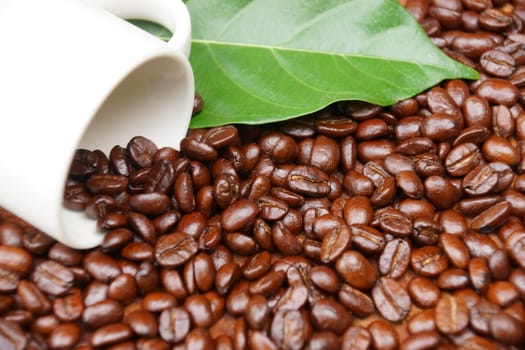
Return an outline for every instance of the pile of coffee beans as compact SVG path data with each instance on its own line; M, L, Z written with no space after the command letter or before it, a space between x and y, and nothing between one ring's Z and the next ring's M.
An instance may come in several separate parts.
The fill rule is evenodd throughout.
M408 0L402 2L444 52L481 72L479 81L449 80L415 97L385 108L361 102L339 102L315 114L278 124L253 127L243 125L191 130L181 144L180 151L159 145L139 135L124 145L116 145L108 155L98 150L78 149L72 164L63 203L95 220L101 232L107 232L100 248L83 251L71 249L5 211L0 211L0 350L76 349L146 350L205 349L525 349L525 109L525 1L475 0ZM196 99L196 112L202 107L202 100Z

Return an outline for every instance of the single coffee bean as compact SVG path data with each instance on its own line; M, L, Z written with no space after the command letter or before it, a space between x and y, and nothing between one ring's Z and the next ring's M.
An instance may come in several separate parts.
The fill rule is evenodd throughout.
M443 294L436 307L435 316L437 329L445 334L457 334L467 327L469 322L470 316L469 311L463 300L454 297L447 294Z
M453 176L461 176L465 175L475 167L478 165L481 159L480 151L476 145L472 143L464 143L455 147L450 151L445 160L445 165L448 172Z
M408 350L429 349L434 348L438 346L440 341L440 334L435 331L424 331L422 332L414 333L409 337L405 338L405 339L400 345L400 349L404 350Z
M62 295L69 291L73 285L74 281L74 276L70 269L61 264L51 260L47 260L37 265L31 274L31 279L40 290L51 295L56 296Z
M292 310L288 311L283 311L276 313L272 321L270 333L272 339L279 348L301 349L306 342L308 331L307 321L300 311Z
M347 329L347 331L342 335L341 346L342 349L350 349L361 350L368 349L371 344L371 339L370 334L367 329L360 326L352 326Z
M417 276L410 280L407 286L407 290L413 303L420 307L424 308L435 307L440 299L441 293L439 289L430 279L423 277Z
M453 268L452 269L448 269L441 273L436 282L436 285L442 290L456 290L466 288L470 282L468 273L464 269Z
M362 255L356 251L351 250L347 250L336 260L335 264L336 270L345 282L358 289L363 290L369 289L373 286L376 279L376 271L367 259Z
M155 257L157 262L162 266L178 266L182 265L198 252L198 246L194 239L182 233L176 233L160 236L155 245Z
M361 252L367 254L371 254L380 253L384 249L386 241L383 233L370 226L364 225L352 225L350 228L352 233L351 238L351 242L352 246Z
M392 240L387 243L379 259L379 270L382 275L396 279L402 276L406 271L410 262L411 250L409 243L405 240L397 238Z
M399 348L399 342L400 344L399 336L397 332L392 324L384 320L376 320L369 324L367 328L371 338L372 342L372 346L376 349L389 349L391 350Z
M338 293L338 300L346 307L355 315L361 317L365 317L370 315L375 312L374 304L371 297L365 293L345 283L343 283Z
M495 338L506 344L512 344L516 345L522 343L523 335L523 328L521 322L510 316L504 313L500 313L495 315L490 319L489 323L489 327L491 335Z
M344 251L349 247L351 240L351 233L350 229L346 226L342 225L337 227L323 238L321 248L320 254L320 258L322 262L327 263L332 262L339 258Z
M53 329L47 341L48 344L51 349L62 349L73 348L77 343L80 339L81 335L81 329L79 325L72 323L66 323L57 325L57 327Z
M501 78L508 77L513 74L516 68L516 63L513 57L509 54L503 51L497 50L491 50L484 52L480 58L480 63L483 69L488 73L494 76Z
M82 320L89 328L96 329L109 324L121 321L123 314L123 307L116 301L108 299L109 300L104 300L89 306L85 308L82 314Z
M515 302L519 297L519 292L515 286L511 282L505 281L497 281L490 284L487 290L486 295L487 300L494 303L503 308L509 306Z
M498 227L510 216L511 212L511 204L506 201L502 201L491 208L487 209L481 213L472 220L470 224L471 229L483 233L492 232Z
M285 163L293 161L297 156L298 152L298 148L297 144L293 138L287 135L277 131L271 131L259 138L258 144L263 152L268 155L278 163Z
M102 327L97 329L93 334L91 338L91 342L93 346L98 347L102 347L124 342L132 337L132 332L130 328L127 324L121 323L114 323Z
M467 268L470 257L468 249L459 237L455 235L448 233L442 233L439 238L440 244L444 252L452 264L457 267L463 269Z
M410 298L407 292L396 280L386 277L382 277L377 280L372 290L372 297L375 305L380 314L386 319L392 322L398 322L404 319L410 311L411 307L411 303Z
M379 214L379 226L384 232L392 235L396 237L404 237L409 236L412 232L412 220L407 215L400 211L393 209L387 209Z
M447 256L443 253L439 247L433 246L424 246L426 247L419 248L412 251L411 260L411 265L415 272L420 275L424 277L434 277L442 273L448 266L449 262Z
M489 324L491 318L500 313L501 313L501 309L495 304L488 301L484 299L481 299L473 305L470 309L470 324L473 329L478 333L486 335L490 334Z
M345 332L352 322L352 318L350 314L343 305L332 299L328 298L323 298L314 305L311 310L311 316L313 325L319 329L331 331L339 335Z

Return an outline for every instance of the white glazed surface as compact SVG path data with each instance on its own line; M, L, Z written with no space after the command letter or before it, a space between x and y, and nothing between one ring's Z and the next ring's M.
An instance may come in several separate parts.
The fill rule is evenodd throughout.
M79 213L64 209L62 205L64 186L72 156L78 147L108 151L115 144L125 145L132 136L142 135L150 138L159 145L178 147L188 128L193 105L194 85L192 70L187 58L190 45L191 27L187 10L181 0L45 0L0 0L0 100L0 114L2 122L0 126L0 205L16 214L59 241L74 248L91 248L101 243L103 236L96 228L96 222ZM138 18L154 20L176 33L169 45L104 10L100 6L126 18Z

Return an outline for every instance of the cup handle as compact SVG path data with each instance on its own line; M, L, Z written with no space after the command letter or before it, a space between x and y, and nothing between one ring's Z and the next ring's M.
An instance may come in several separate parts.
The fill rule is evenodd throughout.
M167 42L169 46L189 57L191 46L191 22L189 12L182 0L84 0L88 3L98 6L115 15L124 19L139 19L152 21L162 25L171 31L173 34L172 38Z

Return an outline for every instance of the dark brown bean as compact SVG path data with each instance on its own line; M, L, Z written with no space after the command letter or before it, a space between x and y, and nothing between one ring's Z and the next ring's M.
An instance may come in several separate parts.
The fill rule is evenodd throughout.
M379 259L379 270L382 275L395 279L401 277L406 271L410 262L411 250L409 243L402 239L397 238L392 240L387 243Z
M428 278L422 277L417 276L410 280L407 286L407 290L409 294L412 301L418 306L424 308L435 307L440 299L441 292L437 286Z
M157 262L162 266L178 266L183 264L196 254L198 249L198 246L194 239L182 233L176 233L160 236L155 245L155 257Z
M336 270L345 282L358 289L363 290L369 289L373 286L376 279L376 271L367 259L357 251L347 250L336 260L335 265Z
M411 307L411 303L410 298L407 292L396 280L382 276L376 283L372 290L372 295L374 303L381 316L392 322L398 322L404 319L410 311Z
M443 294L436 307L436 313L435 315L437 328L444 334L454 334L458 333L467 327L470 317L469 311L463 300L454 297L447 294Z
M426 277L433 277L438 275L444 271L448 266L448 258L443 253L439 247L433 246L426 246L412 251L411 261L411 265L415 272L420 275Z

